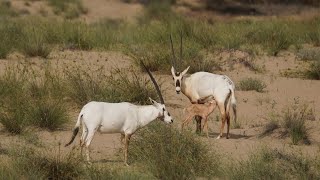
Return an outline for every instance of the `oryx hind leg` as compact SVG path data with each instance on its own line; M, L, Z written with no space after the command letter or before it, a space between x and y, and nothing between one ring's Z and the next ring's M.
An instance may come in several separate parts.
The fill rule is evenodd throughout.
M226 138L229 139L230 135L229 136L230 124L230 116L227 112L226 116L227 122L227 134Z
M88 130L86 138L84 143L85 143L86 150L86 154L87 162L91 164L90 159L90 147L89 147L93 139L94 135L96 131L96 128L90 128L86 129Z
M226 114L224 102L220 103L222 102L217 102L219 110L220 110L221 118L221 123L220 132L217 138L218 139L219 139L223 136L223 132L225 124L226 118Z

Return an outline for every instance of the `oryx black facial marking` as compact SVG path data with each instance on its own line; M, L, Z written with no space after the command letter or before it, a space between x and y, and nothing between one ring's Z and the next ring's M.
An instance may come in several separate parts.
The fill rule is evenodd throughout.
M177 80L176 83L176 87L180 87L181 83L180 85L180 80Z

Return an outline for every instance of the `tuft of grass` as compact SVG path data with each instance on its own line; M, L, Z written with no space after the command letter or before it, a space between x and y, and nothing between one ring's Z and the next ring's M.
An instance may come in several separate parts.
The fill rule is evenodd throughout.
M239 83L238 86L239 90L245 91L249 91L253 90L259 92L263 92L266 87L266 84L260 80L255 78L244 78L246 79L242 79Z
M210 152L205 145L200 142L193 134L186 132L180 132L174 128L166 126L160 122L155 122L138 132L132 139L130 147L130 161L142 163L154 176L160 179L192 179L196 177L208 177L216 175L219 170L220 156L214 153L214 151Z
M293 144L297 144L301 142L305 144L310 144L310 140L308 138L308 130L306 127L305 123L309 118L313 116L312 113L309 108L305 105L305 106L298 107L300 106L294 106L291 108L287 108L284 113L283 120L283 126L285 129L284 135L289 134Z
M303 73L305 77L308 77L306 78L311 79L320 80L320 60L317 61L310 64L309 70L307 70Z
M65 104L60 101L56 100L45 99L42 99L35 101L33 105L31 105L30 115L34 120L35 121L31 123L37 126L37 127L44 128L51 130L55 130L61 127L67 122L68 122L69 118Z

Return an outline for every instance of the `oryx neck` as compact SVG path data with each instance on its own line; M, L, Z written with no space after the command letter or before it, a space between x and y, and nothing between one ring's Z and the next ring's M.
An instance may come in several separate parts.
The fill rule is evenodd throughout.
M139 111L139 115L140 127L142 127L148 124L160 116L160 112L159 111L155 106L151 105L147 105L145 106L141 106Z
M184 95L186 92L186 83L188 83L189 79L190 78L187 78L191 76L187 74L186 75L185 74L181 80L181 90Z

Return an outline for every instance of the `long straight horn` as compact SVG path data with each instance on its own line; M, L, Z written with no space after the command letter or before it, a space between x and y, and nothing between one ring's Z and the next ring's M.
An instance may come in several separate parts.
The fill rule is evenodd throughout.
M180 64L182 61L182 31L180 31Z
M140 60L141 63L144 68L147 72L153 83L159 96L161 103L164 104L164 100L161 93L160 89L156 81L153 76L149 70L145 65L143 62L143 61Z
M170 40L172 53L173 57L172 62L173 67L176 69L176 58L173 46L172 36L170 33Z

